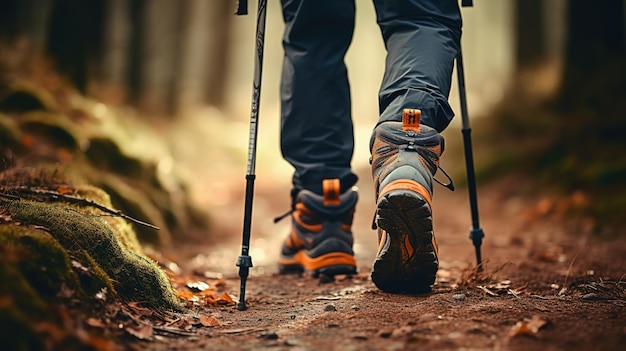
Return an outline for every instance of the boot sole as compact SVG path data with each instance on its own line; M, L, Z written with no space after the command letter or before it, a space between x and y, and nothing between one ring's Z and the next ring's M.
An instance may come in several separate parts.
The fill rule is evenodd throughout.
M431 207L421 194L405 189L397 189L384 194L379 201L377 209L377 225L382 230L381 245L376 259L373 265L371 276L373 282L381 290L392 293L426 293L431 290L431 286L435 281L438 268L437 250L433 232Z

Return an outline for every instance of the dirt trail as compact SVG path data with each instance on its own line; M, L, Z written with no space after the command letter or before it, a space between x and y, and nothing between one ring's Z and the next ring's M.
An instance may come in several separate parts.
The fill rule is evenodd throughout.
M252 258L256 265L248 282L247 297L248 311L238 311L231 307L214 307L199 311L215 317L222 325L206 329L199 336L159 339L147 343L137 342L136 346L149 349L272 350L392 350L419 349L512 350L621 350L626 340L626 285L622 279L626 269L626 243L619 239L620 233L610 233L614 239L598 239L593 221L583 218L565 218L559 214L564 207L585 204L574 196L570 199L524 198L519 195L523 190L519 180L511 179L479 188L481 223L487 236L484 243L485 273L475 274L474 250L468 237L470 222L466 189L460 189L452 193L440 187L436 189L434 204L435 230L440 246L441 269L432 293L425 295L392 295L377 290L369 279L369 272L376 248L376 234L370 228L374 208L372 191L363 175L360 188L361 199L354 224L357 257L360 273L352 277L339 277L335 282L324 284L309 276L277 276L274 260L289 223L268 224L288 206L283 184L261 184L257 187ZM228 221L220 221L219 231L230 239L211 249L179 252L191 252L180 263L185 272L210 275L225 274L225 291L237 297L239 282L234 264L239 248L241 204L231 204L217 210L217 215L231 216Z

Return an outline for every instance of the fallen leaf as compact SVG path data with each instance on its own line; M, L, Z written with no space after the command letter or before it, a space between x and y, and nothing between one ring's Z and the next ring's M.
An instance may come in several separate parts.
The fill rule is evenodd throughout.
M72 193L72 189L70 187L63 185L62 185L57 188L57 192L62 195L64 195Z
M546 325L547 322L548 321L538 316L533 316L530 320L526 320L520 321L515 324L511 330L509 334L512 337L520 335L529 335L534 336L542 327Z
M151 325L143 324L144 325L136 326L128 326L125 328L126 332L127 332L132 335L139 339L144 340L146 340L152 337L154 333L153 327Z
M213 290L208 289L195 294L198 296L205 297L203 298L208 298L217 299L217 295L215 291Z
M91 317L90 317L85 320L86 324L92 327L99 328L104 328L105 326L105 325L101 320Z
M180 320L172 324L172 326L178 328L182 330L188 330L192 329L193 325L196 324L196 318L192 316L183 316Z
M186 300L191 300L196 297L192 292L186 291L178 291L177 293L177 297Z
M192 290L193 291L199 291L201 292L206 290L210 288L209 284L206 283L201 281L197 281L195 282L191 282L186 284L188 288Z
M130 309L136 314L142 316L151 316L154 312L150 309L139 305L139 304L140 303L132 301L134 302L130 302L127 304Z
M221 287L226 285L226 281L222 278L220 278L220 279L214 282L213 281L213 285L217 287Z
M200 324L201 324L206 327L208 327L219 326L223 324L215 318L214 317L206 316L202 316L204 317L200 317Z
M223 293L217 301L217 303L221 305L225 305L234 304L234 301L230 295L226 293Z
M0 223L8 223L12 222L12 217L8 215L4 214L0 214Z

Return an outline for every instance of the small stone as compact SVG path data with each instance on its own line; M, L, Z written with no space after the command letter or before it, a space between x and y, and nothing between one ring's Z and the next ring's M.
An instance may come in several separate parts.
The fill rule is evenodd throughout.
M337 311L337 310L336 306L332 304L329 304L325 306L324 311L329 312L333 312Z
M351 305L351 309L355 311L359 311L360 309L361 308L357 305L353 305L352 307Z
M391 337L392 333L392 331L388 330L382 330L384 331L380 331L378 335L382 338L387 338Z
M334 276L332 276L324 274L320 274L319 277L319 284L325 284L334 282Z
M465 294L461 293L458 293L453 295L453 298L458 301L463 301L465 298Z
M261 334L260 333L259 338L261 338L267 340L274 340L278 339L278 334L275 332L265 332Z
M595 293L588 293L584 295L583 294L582 299L587 300L599 300L601 299L600 296Z
M457 339L461 337L462 335L462 333L458 332L452 332L448 334L448 338L453 339Z
M293 337L284 341L284 345L287 346L302 346L302 342L298 339L294 337Z

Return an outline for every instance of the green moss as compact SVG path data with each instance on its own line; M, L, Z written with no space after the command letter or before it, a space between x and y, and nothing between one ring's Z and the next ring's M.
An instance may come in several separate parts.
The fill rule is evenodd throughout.
M144 301L156 308L171 309L178 309L181 305L165 274L156 263L138 253L128 250L120 241L110 226L99 216L87 213L83 213L73 208L68 208L61 205L22 200L10 202L6 200L0 200L0 204L13 219L27 225L45 227L58 243L68 251L69 255L81 260L83 265L88 265L92 272L97 272L101 269L111 281L113 286L123 300Z
M23 275L37 292L45 297L52 297L60 290L61 284L65 283L69 288L75 291L80 291L80 286L76 277L72 270L68 256L66 252L50 234L38 229L26 227L6 225L0 225L0 243L6 247L11 247L16 249L20 252L24 252L25 257L16 263Z
M120 217L112 216L104 216L106 217L101 217L111 228L117 239L124 248L136 252L142 252L141 246L137 237L136 233L132 225L127 221ZM94 202L102 206L113 209L114 207L112 204L109 194L102 190L96 187L88 185L83 185L76 188L77 196ZM102 214L98 209L86 207L80 210L85 213L98 214Z
M37 291L33 288L14 262L8 262L4 256L0 261L0 281L3 282L0 286L0 348L6 350L35 350L44 348L32 327L32 320L34 315L39 320L51 320L53 318Z

